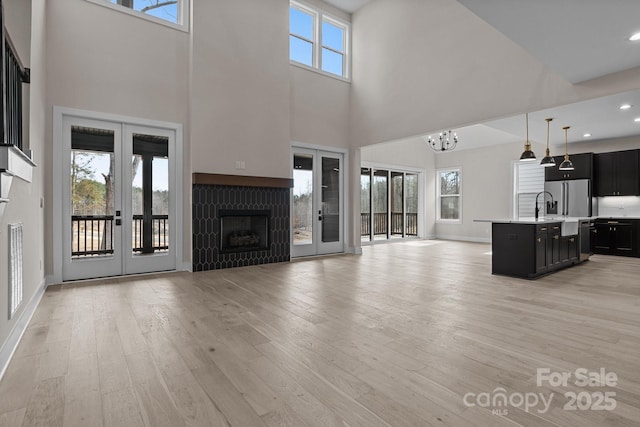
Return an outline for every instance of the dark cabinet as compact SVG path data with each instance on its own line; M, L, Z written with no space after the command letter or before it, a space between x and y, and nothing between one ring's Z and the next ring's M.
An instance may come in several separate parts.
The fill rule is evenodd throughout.
M578 247L577 236L562 236L560 239L560 263L573 262L578 259Z
M640 159L640 150L629 150L625 151L596 154L594 161L594 196L631 196L640 195L640 174L638 170Z
M535 264L536 268L535 270L536 274L544 274L547 270L547 266L550 260L550 246L548 240L546 229L542 232L537 232L536 237L536 241Z
M492 228L492 273L527 278L531 279L574 264L578 262L578 236L561 236L561 223L540 224L512 223L493 223Z
M593 153L584 153L580 154L570 155L570 159L574 166L574 171L563 171L559 170L559 166L564 160L564 156L555 156L554 159L556 163L556 167L545 168L545 181L577 180L578 179L590 179L593 177L594 161L594 157Z
M611 254L612 248L612 226L605 222L604 223L596 222L595 226L593 243L594 253L605 254Z
M558 266L561 262L560 247L560 237L561 235L560 224L554 224L549 227L548 236L550 244L550 260L547 267L551 269Z
M638 229L640 221L636 220L611 219L609 220L597 220L595 224L595 232L594 253L598 254L630 256L640 256L640 251L638 239Z

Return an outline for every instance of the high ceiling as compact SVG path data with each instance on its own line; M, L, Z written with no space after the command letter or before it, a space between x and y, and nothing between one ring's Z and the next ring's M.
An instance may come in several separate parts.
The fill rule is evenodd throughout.
M640 41L632 42L628 40L631 35L640 32L640 0L456 0L461 4L538 59L548 67L574 84L640 66ZM635 122L634 118L640 118L640 90L530 113L529 118L529 140L545 143L546 139L546 117L552 117L550 142L553 146L564 143L561 126L571 126L569 133L569 142L616 138L640 135L640 122ZM457 149L473 148L525 140L525 130L524 115L456 129L461 141ZM340 9L353 13L372 0L324 0ZM634 105L630 110L622 111L618 108L623 102ZM584 138L584 133L591 133L591 138Z
M573 83L580 82L616 72L640 66L640 44L628 41L630 35L640 32L640 0L536 0L457 0L462 4L510 39L524 48L546 65Z
M537 0L456 0L475 14L536 57L548 67L574 84L640 66L640 41L632 42L628 40L631 35L640 32L640 0ZM634 118L640 118L640 91L624 93L536 112L529 113L529 140L546 143L546 117L555 118L551 124L550 141L552 145L564 144L564 138L561 128L569 125L569 143L640 135L640 122L635 122ZM521 115L458 129L458 135L468 134L466 144L462 138L458 147L471 148L499 144L505 141L507 135L512 135L513 141L524 141L526 134L525 117ZM625 102L633 105L631 109L622 111L618 107ZM469 132L483 127L483 132ZM592 137L584 138L584 133L590 133Z

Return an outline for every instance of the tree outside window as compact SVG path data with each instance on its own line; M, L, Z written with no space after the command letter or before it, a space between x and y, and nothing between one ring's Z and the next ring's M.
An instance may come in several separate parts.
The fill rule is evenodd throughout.
M438 214L437 219L440 221L450 221L459 222L461 219L461 171L458 167L453 169L442 170L438 171Z

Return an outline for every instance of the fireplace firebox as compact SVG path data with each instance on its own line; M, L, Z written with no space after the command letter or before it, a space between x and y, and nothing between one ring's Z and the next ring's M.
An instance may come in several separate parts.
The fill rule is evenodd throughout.
M220 253L227 253L268 250L270 245L269 238L269 226L271 214L269 210L219 210L218 215L220 223Z

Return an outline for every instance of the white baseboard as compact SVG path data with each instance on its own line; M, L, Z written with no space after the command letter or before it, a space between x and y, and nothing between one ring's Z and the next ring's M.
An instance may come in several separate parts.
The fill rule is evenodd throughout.
M180 271L194 272L193 271L193 264L190 262L181 262L183 263L179 263L177 270Z
M435 239L443 240L464 241L468 242L483 243L491 243L491 237L474 237L454 235L437 235Z
M46 280L43 278L42 282L31 299L26 305L20 316L14 326L11 332L0 349L0 381L4 375L14 353L37 307L41 300L46 288Z
M348 247L346 251L346 253L360 255L362 254L362 248L361 246L359 247Z
M59 282L54 281L54 276L52 275L48 275L44 277L45 287L50 286L55 284L59 284Z

